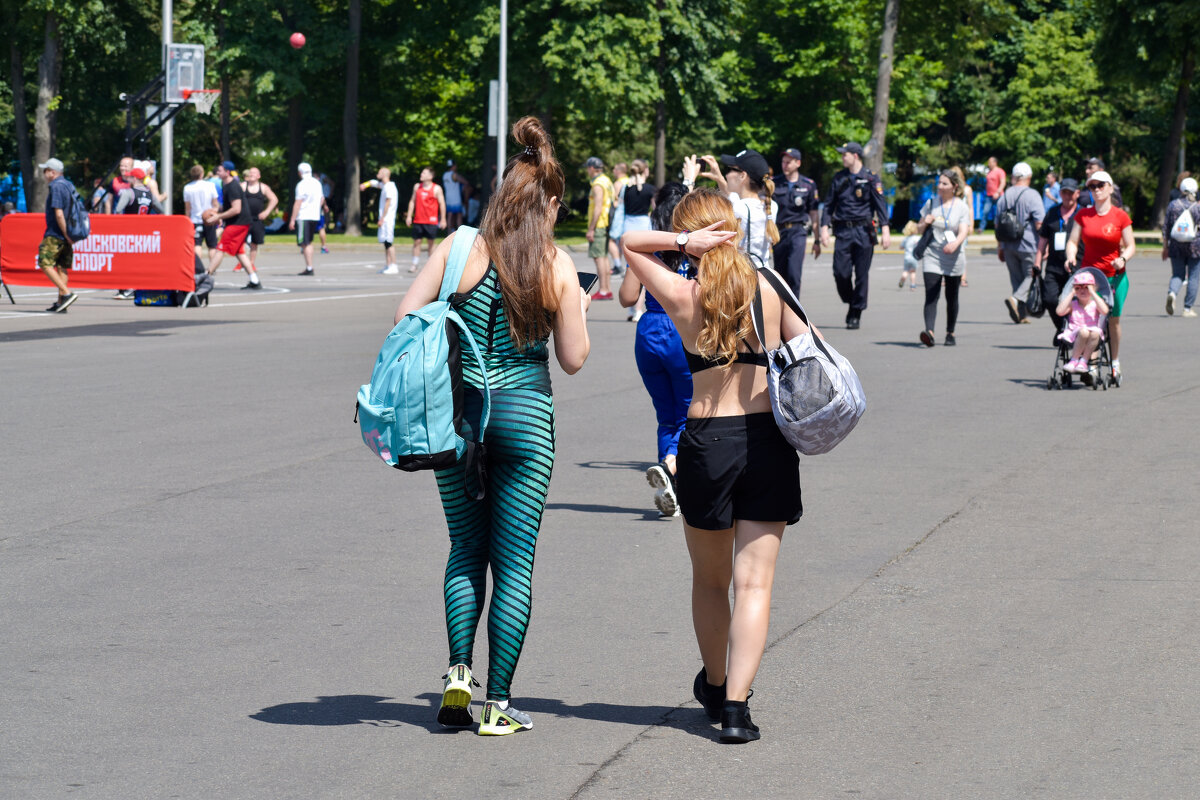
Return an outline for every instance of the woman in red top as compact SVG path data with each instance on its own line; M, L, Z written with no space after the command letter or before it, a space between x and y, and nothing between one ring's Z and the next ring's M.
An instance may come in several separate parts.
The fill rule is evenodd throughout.
M1114 299L1109 316L1109 337L1113 374L1120 376L1119 349L1121 334L1121 315L1129 284L1126 267L1129 260L1136 252L1131 220L1127 213L1112 202L1113 186L1111 178L1105 170L1094 172L1088 179L1087 187L1093 194L1094 206L1079 210L1066 247L1066 266L1072 271L1076 268L1077 256L1080 243L1085 247L1081 266L1099 268L1108 278L1114 292Z

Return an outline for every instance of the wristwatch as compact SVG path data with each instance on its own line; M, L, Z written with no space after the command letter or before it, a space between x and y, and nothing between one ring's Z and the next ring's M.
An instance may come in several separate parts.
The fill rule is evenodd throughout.
M686 254L686 246L689 240L690 230L684 230L676 236L675 242L680 252Z

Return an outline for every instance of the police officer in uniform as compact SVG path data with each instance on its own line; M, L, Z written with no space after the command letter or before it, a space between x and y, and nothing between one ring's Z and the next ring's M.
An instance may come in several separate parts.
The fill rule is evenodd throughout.
M842 155L843 168L833 178L822 217L820 235L822 247L829 248L831 228L836 238L833 259L833 273L840 298L850 306L845 320L847 329L859 329L862 311L867 308L868 290L868 275L873 256L875 240L874 218L878 215L882 247L887 250L891 241L888 215L881 180L862 165L862 146L854 141L836 149Z
M795 294L799 296L807 236L819 226L819 207L817 186L811 179L800 174L801 152L795 148L789 148L781 155L782 180L776 183L773 199L778 207L776 222L781 238L772 250L775 269L782 275ZM818 257L820 253L820 241L813 241L813 257Z

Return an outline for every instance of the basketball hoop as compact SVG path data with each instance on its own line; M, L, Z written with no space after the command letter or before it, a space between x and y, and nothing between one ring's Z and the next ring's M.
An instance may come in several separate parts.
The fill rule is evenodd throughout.
M210 114L215 103L221 92L219 89L184 89L181 93L185 102L190 102L195 105L198 112L206 115Z

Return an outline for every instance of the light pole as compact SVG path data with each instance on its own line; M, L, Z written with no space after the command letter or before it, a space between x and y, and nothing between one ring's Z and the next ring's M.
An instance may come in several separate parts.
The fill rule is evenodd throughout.
M161 154L158 172L159 181L161 190L167 195L164 204L164 214L172 214L173 190L173 120L168 119L163 126L161 132ZM164 67L166 63L167 46L173 43L173 9L172 0L162 0L162 36Z
M497 187L502 181L506 162L507 118L507 0L500 0L500 27L498 88L497 133Z

